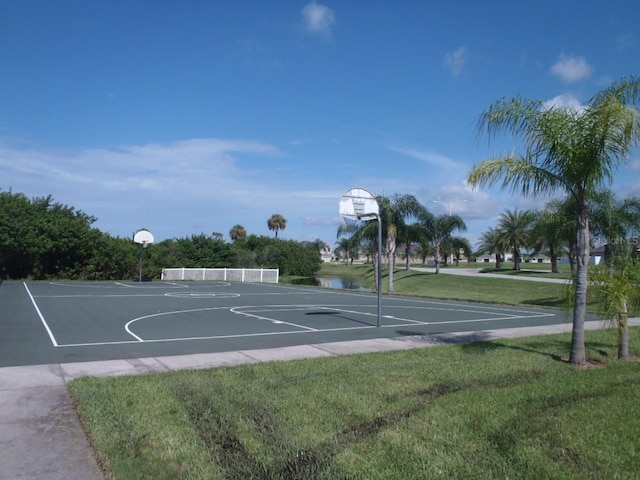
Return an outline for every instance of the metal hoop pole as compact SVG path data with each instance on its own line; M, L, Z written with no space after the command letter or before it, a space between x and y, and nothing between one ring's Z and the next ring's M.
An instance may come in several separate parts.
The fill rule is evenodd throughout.
M380 328L381 324L381 307L382 285L382 257L381 253L382 247L382 227L380 215L376 215L378 226L378 263L377 282L378 286L377 297L377 328Z

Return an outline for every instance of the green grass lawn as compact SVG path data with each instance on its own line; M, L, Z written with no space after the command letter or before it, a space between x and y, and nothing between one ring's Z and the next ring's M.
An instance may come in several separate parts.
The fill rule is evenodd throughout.
M68 384L108 478L123 479L434 479L633 479L640 473L640 363L615 360L616 338L614 330L587 332L588 356L603 363L595 368L577 369L558 359L569 351L570 335L545 336L403 351L112 378L81 378ZM632 354L639 354L640 328L631 331Z
M567 292L566 285L538 282L514 281L507 276L503 278L479 277L466 277L453 275L428 273L411 270L397 269L394 272L394 294L415 296L453 300L466 300L501 304L535 306L558 308L564 308ZM373 268L370 264L348 266L340 264L324 264L318 275L329 276L351 276L360 278L363 283L371 286L375 285L375 280ZM388 272L385 264L382 281L384 294L388 292ZM590 311L595 311L595 303L590 301L588 307Z
M68 384L107 478L200 479L319 479L532 478L566 479L639 478L640 456L637 439L640 432L640 362L616 360L616 331L586 332L588 355L598 366L579 370L560 360L569 350L569 334L383 353L115 378L81 378ZM394 274L396 294L562 308L566 289L562 285L498 279L438 275L398 269ZM349 275L374 285L371 265L324 265L320 275ZM640 327L631 329L631 355L640 355ZM386 292L388 278L385 270L382 283Z

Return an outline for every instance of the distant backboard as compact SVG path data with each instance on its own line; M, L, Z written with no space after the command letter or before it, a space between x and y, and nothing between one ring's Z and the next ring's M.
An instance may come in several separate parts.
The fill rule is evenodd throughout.
M373 195L365 189L359 188L353 188L344 193L341 198L339 204L339 214L344 217L359 220L370 220L379 217L379 206Z
M148 230L144 229L142 229L135 233L134 238L135 239L133 239L135 243L143 245L145 247L149 244L153 243L154 242L154 238L152 234Z

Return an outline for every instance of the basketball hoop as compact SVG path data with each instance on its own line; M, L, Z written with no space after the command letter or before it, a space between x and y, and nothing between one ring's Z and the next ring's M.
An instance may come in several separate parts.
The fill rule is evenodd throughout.
M339 203L339 214L346 219L367 221L377 219L378 227L378 248L377 257L378 261L377 282L377 326L379 329L381 322L381 302L382 282L381 284L382 257L381 253L382 245L382 228L379 210L379 205L374 196L367 190L360 188L354 188L345 192L342 196Z
M150 244L154 242L154 238L150 231L145 229L141 229L135 233L133 240L135 243L143 245L144 248Z
M371 220L379 217L379 206L373 195L365 189L359 188L353 188L344 193L339 202L339 214L345 218L361 220Z
M154 242L154 238L150 231L145 229L141 229L135 233L133 238L133 242L140 245L139 264L139 281L142 282L142 263L143 249L147 249L148 245Z

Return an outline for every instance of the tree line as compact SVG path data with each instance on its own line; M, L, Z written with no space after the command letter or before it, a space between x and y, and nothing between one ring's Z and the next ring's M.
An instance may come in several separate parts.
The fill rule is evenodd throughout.
M80 210L57 202L50 196L29 199L25 194L0 191L0 279L38 279L117 280L138 280L140 249L131 238L114 237L94 227L96 218ZM164 267L222 268L278 268L281 275L311 276L320 269L321 261L317 242L305 243L247 234L243 226L235 225L230 233L233 242L226 242L220 233L192 235L188 237L164 240L150 246L142 251L144 279L158 279ZM285 229L286 219L280 215L277 224L279 230Z

